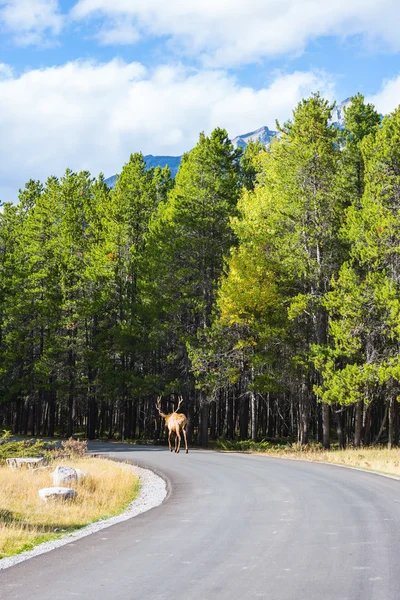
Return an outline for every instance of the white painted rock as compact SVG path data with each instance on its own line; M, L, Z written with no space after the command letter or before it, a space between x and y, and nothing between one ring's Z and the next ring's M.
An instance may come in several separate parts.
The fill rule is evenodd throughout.
M45 501L54 499L67 500L75 498L77 496L77 492L74 489L65 487L51 487L47 488L43 488L38 491L39 496Z
M70 467L66 466L57 466L52 474L51 472L54 486L58 486L65 483L74 483L78 481L78 475L76 470Z

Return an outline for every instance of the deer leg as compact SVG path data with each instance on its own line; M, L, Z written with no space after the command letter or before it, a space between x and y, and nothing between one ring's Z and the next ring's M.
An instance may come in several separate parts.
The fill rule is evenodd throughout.
M179 453L180 449L181 437L179 431L179 429L176 430L177 442L177 447L176 452Z
M187 436L186 433L186 429L184 428L182 428L182 430L184 437L185 443L186 453L188 453Z
M173 431L169 430L168 437L168 442L170 451L172 452L171 437L172 432Z
M178 438L176 430L174 431L175 435L175 452L177 452L178 442Z

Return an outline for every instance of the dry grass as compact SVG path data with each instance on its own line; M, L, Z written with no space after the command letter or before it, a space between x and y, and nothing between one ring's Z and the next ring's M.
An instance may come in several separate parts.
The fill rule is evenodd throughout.
M137 495L138 481L131 470L122 465L109 460L93 458L81 458L54 462L53 468L34 472L27 470L12 471L7 467L0 467L0 558L12 555L31 548L39 543L59 536L68 531L74 530L94 521L120 513ZM53 486L50 473L59 463L84 470L90 475L80 483L70 485L79 493L74 501L51 501L45 502L38 497L38 489Z
M326 462L334 464L345 465L388 474L400 477L400 449L370 448L351 448L343 450L330 450L314 449L294 450L288 449L284 451L275 452L269 449L265 454L282 457L302 460L308 460L314 462Z

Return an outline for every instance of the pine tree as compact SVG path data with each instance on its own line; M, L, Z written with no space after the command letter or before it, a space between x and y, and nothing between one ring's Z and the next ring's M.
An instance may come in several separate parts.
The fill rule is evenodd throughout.
M334 189L339 153L337 145L337 131L328 123L332 107L317 94L300 102L293 114L293 120L280 127L281 139L272 144L270 154L264 161L259 178L260 194L266 195L268 210L263 222L258 223L268 231L264 245L259 251L265 251L268 257L269 269L274 275L273 281L283 299L291 325L287 331L290 341L290 347L283 351L289 361L286 366L289 376L287 388L296 391L297 405L296 409L299 428L299 441L304 444L308 441L311 413L316 410L313 392L313 383L316 377L310 362L310 345L314 343L324 343L327 335L327 318L321 301L329 288L330 278L338 267L340 250L337 233L340 220L340 208ZM323 410L323 444L329 447L329 410Z
M229 217L235 213L240 190L239 177L239 160L241 152L233 148L225 130L215 129L209 138L202 133L196 147L183 158L175 183L166 203L162 203L151 225L148 243L146 292L153 307L160 344L163 348L166 381L177 379L190 381L190 362L187 355L186 344L195 342L197 330L206 328L210 323L216 296L218 281L223 269L223 260L234 242L234 236L229 224ZM209 405L202 397L202 420L201 443L207 444L208 417ZM193 412L193 404L188 409Z
M338 175L338 186L344 208L353 204L358 207L364 191L364 174L365 168L361 145L365 137L376 132L380 121L380 116L377 112L372 104L366 104L362 94L358 94L350 98L350 105L345 109L344 130L339 136L340 143L342 148Z
M146 379L147 375L144 363L149 352L146 348L147 328L147 318L138 287L138 282L143 268L142 257L145 247L149 222L158 205L165 200L167 193L172 186L169 168L147 170L143 155L138 153L132 155L119 176L109 205L105 207L104 218L106 222L106 253L112 273L112 277L108 284L109 319L105 344L108 346L108 360L104 360L102 367L103 389L107 390L109 396L118 397L119 425L123 438L133 438L135 415L140 410L136 399L145 393L147 388Z
M320 390L323 400L330 402L334 399L343 405L357 403L359 409L356 420L355 446L361 444L362 411L363 403L369 411L372 401L385 397L386 408L381 433L388 415L388 445L392 446L394 433L395 401L399 392L399 365L398 361L399 341L398 333L400 268L398 259L399 201L399 174L400 156L398 146L400 137L400 111L396 110L391 116L384 119L381 129L365 138L361 146L365 165L365 190L363 196L348 209L344 233L351 248L350 259L341 269L333 291L326 297L326 305L331 317L330 337L331 343L323 355L316 357L324 376L324 384Z

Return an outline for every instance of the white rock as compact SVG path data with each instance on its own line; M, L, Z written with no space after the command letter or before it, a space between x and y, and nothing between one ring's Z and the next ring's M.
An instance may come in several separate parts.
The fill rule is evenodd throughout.
M78 468L75 469L77 475L78 481L79 482L84 479L88 477L89 475L87 472L82 470Z
M75 469L67 466L57 466L53 473L51 473L54 487L64 483L74 483L78 481L78 475Z
M43 488L38 491L39 496L45 501L55 499L67 500L75 498L77 496L77 492L74 489L65 487L51 487L47 488Z

